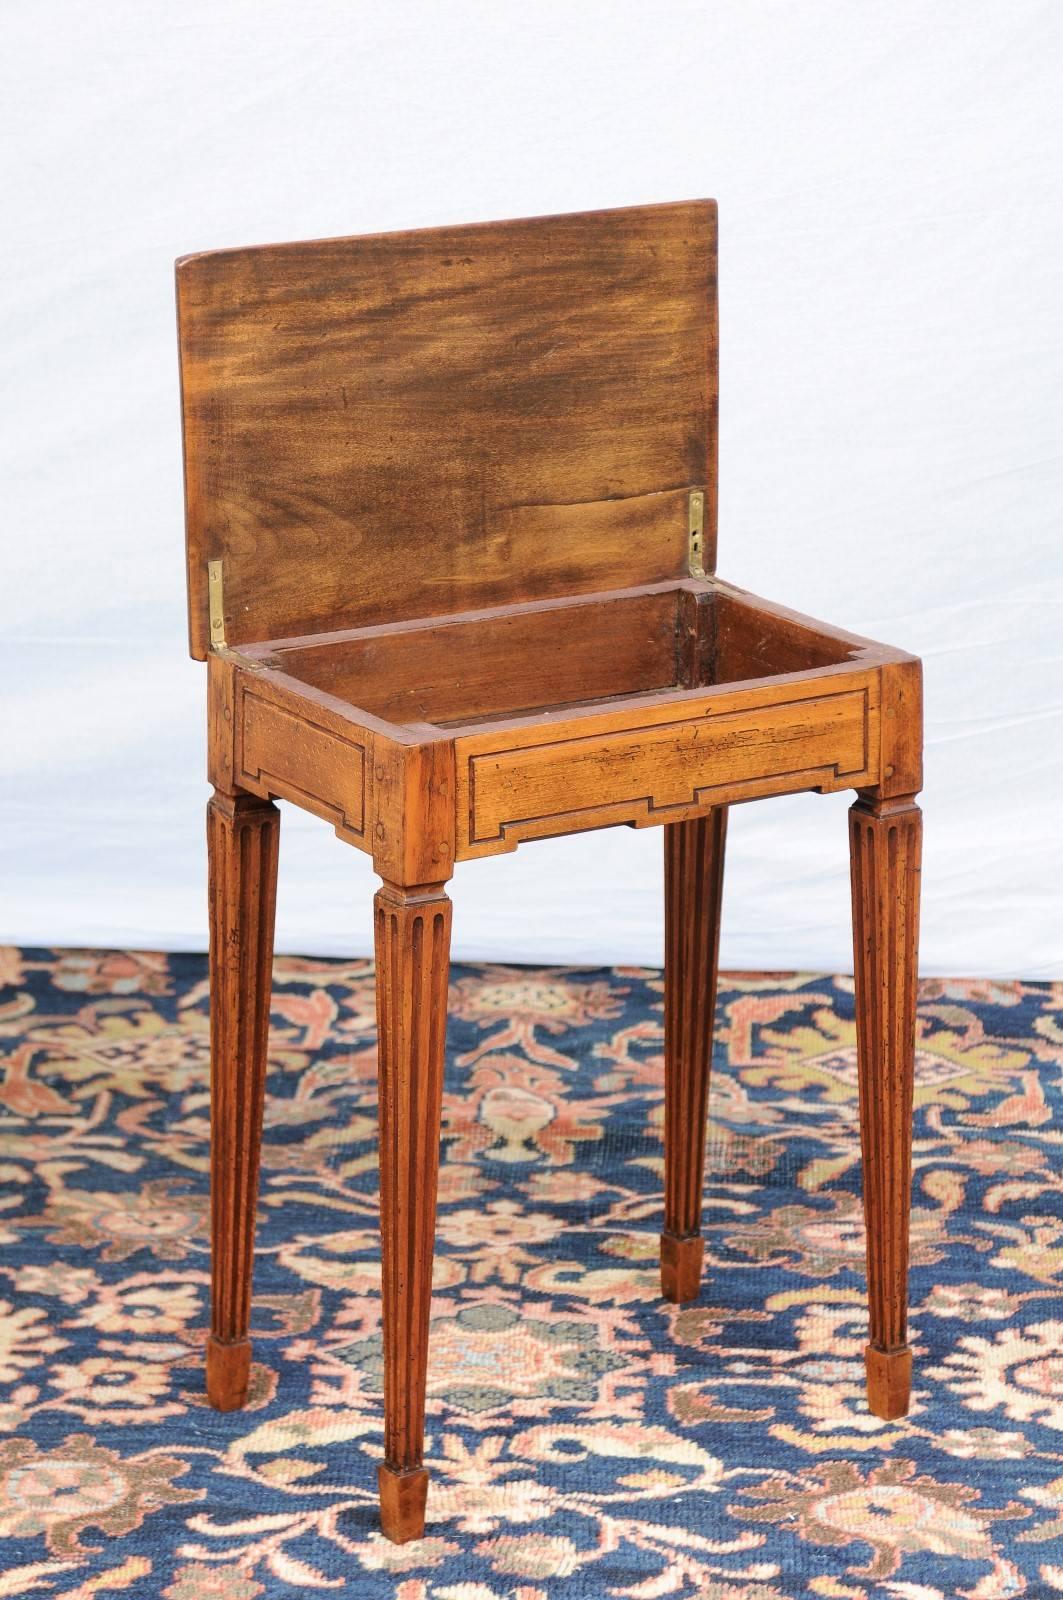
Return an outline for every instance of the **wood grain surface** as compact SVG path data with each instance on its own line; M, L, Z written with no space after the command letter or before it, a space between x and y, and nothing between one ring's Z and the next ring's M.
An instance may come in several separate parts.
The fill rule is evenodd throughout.
M665 1171L664 1229L661 1240L662 1294L678 1305L699 1298L703 1251L701 1225L708 1101L712 1061L727 817L727 808L719 807L702 817L664 827L665 893Z
M177 283L183 402L191 650L202 659L209 649L206 562L223 560L226 637L230 644L662 579L687 571L687 492L706 489L708 559L714 533L716 405L716 214L714 201L696 202L190 255L178 263Z
M268 1037L280 814L272 803L247 794L216 791L208 804L207 829L210 878L212 1323L207 1352L207 1387L211 1404L222 1410L237 1409L245 1402L250 1365L250 1304Z
M419 1537L423 1531L427 1474L423 1467L424 1414L447 1009L451 905L440 884L411 893L386 881L375 898L376 993L378 1025L381 1238L384 1371L384 1460L379 1471L383 1530L396 1543Z
M921 810L911 797L886 798L868 791L850 809L850 831L859 1086L870 1322L866 1361L870 1410L887 1420L906 1414L909 1405L911 1357L907 1341L908 1273L917 969L922 827Z

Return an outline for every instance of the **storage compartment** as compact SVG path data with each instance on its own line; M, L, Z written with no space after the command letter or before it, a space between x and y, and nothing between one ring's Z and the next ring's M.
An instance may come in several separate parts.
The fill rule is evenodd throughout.
M847 662L860 654L860 642L816 629L775 609L764 609L705 583L693 582L522 605L245 647L244 653L388 722L405 726L465 729L512 717L535 716L773 676Z

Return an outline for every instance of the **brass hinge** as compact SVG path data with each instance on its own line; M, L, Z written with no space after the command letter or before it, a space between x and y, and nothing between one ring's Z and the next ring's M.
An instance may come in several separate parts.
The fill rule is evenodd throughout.
M688 503L689 567L689 574L697 579L707 577L704 566L704 508L705 496L702 490L690 491Z
M208 561L208 598L210 642L212 648L225 648L225 628L222 565L221 560Z
M223 580L223 565L221 560L208 561L208 599L210 646L212 650L224 651L227 659L237 662L250 671L259 672L265 670L266 662L250 658L227 645L225 631Z

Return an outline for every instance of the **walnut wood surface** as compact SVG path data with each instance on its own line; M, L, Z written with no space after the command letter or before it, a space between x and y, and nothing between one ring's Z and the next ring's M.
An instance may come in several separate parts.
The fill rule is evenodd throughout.
M885 799L871 793L860 798L850 809L850 831L864 1207L866 1220L870 1339L866 1355L869 1406L887 1420L908 1412L911 1358L907 1343L908 1251L911 1192L911 1155L921 841L921 811L911 798Z
M714 201L687 203L198 254L177 263L185 454L191 649L203 659L209 646L206 563L223 559L227 639L230 644L681 576L687 569L687 490L707 490L707 550L711 558L715 498L716 328L716 213Z
M212 1404L223 1411L242 1406L246 1395L250 1359L249 1326L255 1220L267 1050L280 814L272 803L250 795L216 792L208 804L207 826L210 875L212 1320L207 1363L208 1394Z
M664 1294L680 1302L699 1292L700 1220L726 806L797 790L858 790L850 821L871 1327L866 1357L870 1406L885 1418L907 1409L911 1364L905 1325L919 832L921 669L915 658L748 594L715 577L716 377L715 205L699 203L188 257L178 267L192 650L207 656L207 560L222 560L225 641L209 651L213 1195L214 1305L207 1388L215 1406L242 1404L250 1359L248 1320L276 870L278 796L317 814L371 858L384 884L376 899L386 1455L379 1472L383 1530L399 1542L422 1533L428 1484L422 1453L450 923L446 884L458 860L500 853L536 838L622 823L666 826L666 1174L661 1259ZM705 555L690 559L688 490L706 492Z
M669 822L706 808L767 793L848 788L868 783L875 768L878 708L874 675L856 676L832 686L787 685L776 691L711 695L650 706L638 703L584 720L531 725L457 739L458 854L461 858L513 849L520 840L616 822Z
M385 720L402 725L442 727L493 720L555 707L674 687L679 681L677 666L677 604L683 593L672 584L599 596L510 606L479 613L350 631L343 635L271 645L265 658L274 667Z
M380 1480L384 1532L398 1543L421 1536L428 1476L422 1470L425 1394L447 1005L451 904L439 884L411 892L386 882L375 898L379 1086L381 1239L383 1301L385 1456Z
M700 1234L708 1099L712 1057L727 813L722 807L689 822L664 827L665 879L665 1184L664 1229L661 1239L662 1291L666 1299L678 1304L698 1298L704 1242Z

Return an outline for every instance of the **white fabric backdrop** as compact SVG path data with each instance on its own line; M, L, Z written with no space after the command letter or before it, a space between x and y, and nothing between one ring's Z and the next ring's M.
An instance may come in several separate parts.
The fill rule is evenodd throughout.
M929 973L1063 976L1063 618L1063 458L1060 454L1063 6L1026 0L851 5L848 0L591 0L391 1L283 0L40 0L5 10L0 58L2 695L0 742L0 940L200 948L204 945L203 670L186 659L172 257L199 248L709 195L721 203L722 402L721 572L733 581L925 656L928 721L923 968ZM455 954L526 961L660 961L660 832L621 830L526 846L518 854L457 869ZM731 967L849 969L845 797L805 797L737 808L732 816L722 960ZM308 952L367 952L372 869L319 822L285 807L278 946Z

